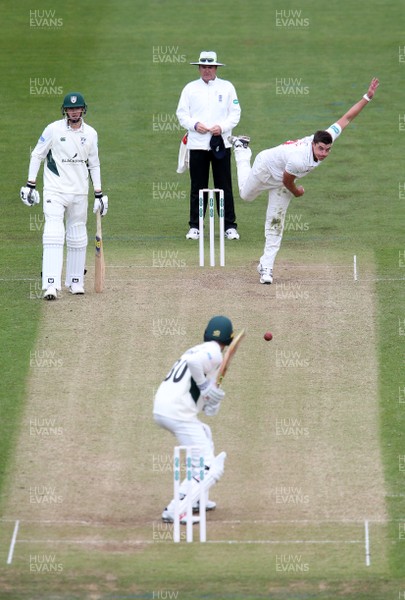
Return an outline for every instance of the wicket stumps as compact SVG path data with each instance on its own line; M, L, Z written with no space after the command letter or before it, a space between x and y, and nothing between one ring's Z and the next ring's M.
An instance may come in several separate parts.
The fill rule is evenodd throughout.
M173 465L174 479L174 514L173 537L173 542L180 542L180 523L184 515L179 514L181 473L181 452L185 451L187 490L186 496L187 500L186 525L186 542L193 542L193 523L199 523L199 530L200 542L206 542L206 498L205 491L199 494L199 517L193 517L193 511L191 493L193 482L193 470L192 459L193 451L198 454L200 484L204 483L205 467L204 459L199 448L188 446L175 446L174 451L174 461Z
M219 193L219 243L220 265L221 267L225 266L225 251L224 208L224 191L221 189L199 189L199 262L200 266L204 266L205 261L204 240L204 194L208 194L209 228L210 258L210 266L215 266L215 214L216 210L215 193Z

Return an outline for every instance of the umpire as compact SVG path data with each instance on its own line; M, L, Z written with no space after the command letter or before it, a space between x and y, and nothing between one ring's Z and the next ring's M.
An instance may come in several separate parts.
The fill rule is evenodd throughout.
M231 165L231 149L228 140L233 128L239 123L241 111L235 88L230 82L217 77L217 68L224 65L218 62L216 53L212 51L202 51L198 61L190 64L198 66L200 78L187 84L181 94L176 113L179 123L189 132L187 145L190 152L189 165L191 182L189 231L185 238L198 240L199 236L199 189L208 188L210 164L212 166L212 172L215 188L224 189L225 215L225 234L228 239L239 239L237 228L232 188Z

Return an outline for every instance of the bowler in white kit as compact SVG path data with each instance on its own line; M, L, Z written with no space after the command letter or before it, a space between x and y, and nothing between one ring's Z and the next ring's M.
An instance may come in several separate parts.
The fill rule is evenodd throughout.
M340 119L325 130L320 130L313 134L300 139L287 141L282 144L259 153L251 167L250 162L252 153L249 147L250 138L246 136L229 136L229 141L233 144L237 170L239 193L243 200L252 201L264 191L268 191L268 203L265 222L265 247L258 266L261 284L269 284L273 283L273 268L276 257L281 245L287 209L292 198L303 196L304 188L300 185L296 185L295 180L303 177L320 165L329 154L333 143L343 130L363 109L371 101L379 84L379 80L373 77L366 94L343 115Z

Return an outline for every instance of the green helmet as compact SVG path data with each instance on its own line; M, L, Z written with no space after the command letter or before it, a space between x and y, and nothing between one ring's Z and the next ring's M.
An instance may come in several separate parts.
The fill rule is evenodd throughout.
M225 345L229 345L232 340L234 335L232 323L228 317L222 316L216 316L211 318L208 324L204 333L204 341L216 341L221 343Z
M83 116L87 111L87 106L84 99L83 95L81 93L73 92L66 95L63 102L61 109L64 116L65 114L65 109L70 108L83 107Z

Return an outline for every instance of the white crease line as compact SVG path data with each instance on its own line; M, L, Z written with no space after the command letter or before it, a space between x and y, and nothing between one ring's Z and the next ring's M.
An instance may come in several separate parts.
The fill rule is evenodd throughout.
M7 560L7 564L11 564L12 562L13 555L19 527L19 520L16 520L15 523L14 529L11 541Z
M132 540L128 541L122 540L70 540L48 539L20 539L19 543L63 544L92 545L103 545L107 546L112 544L130 546L161 543L173 541L171 539L159 540ZM277 545L300 544L363 544L363 540L207 540L207 543L224 544L262 544Z
M365 556L366 566L370 566L370 552L369 531L369 524L368 520L364 520L365 532Z

